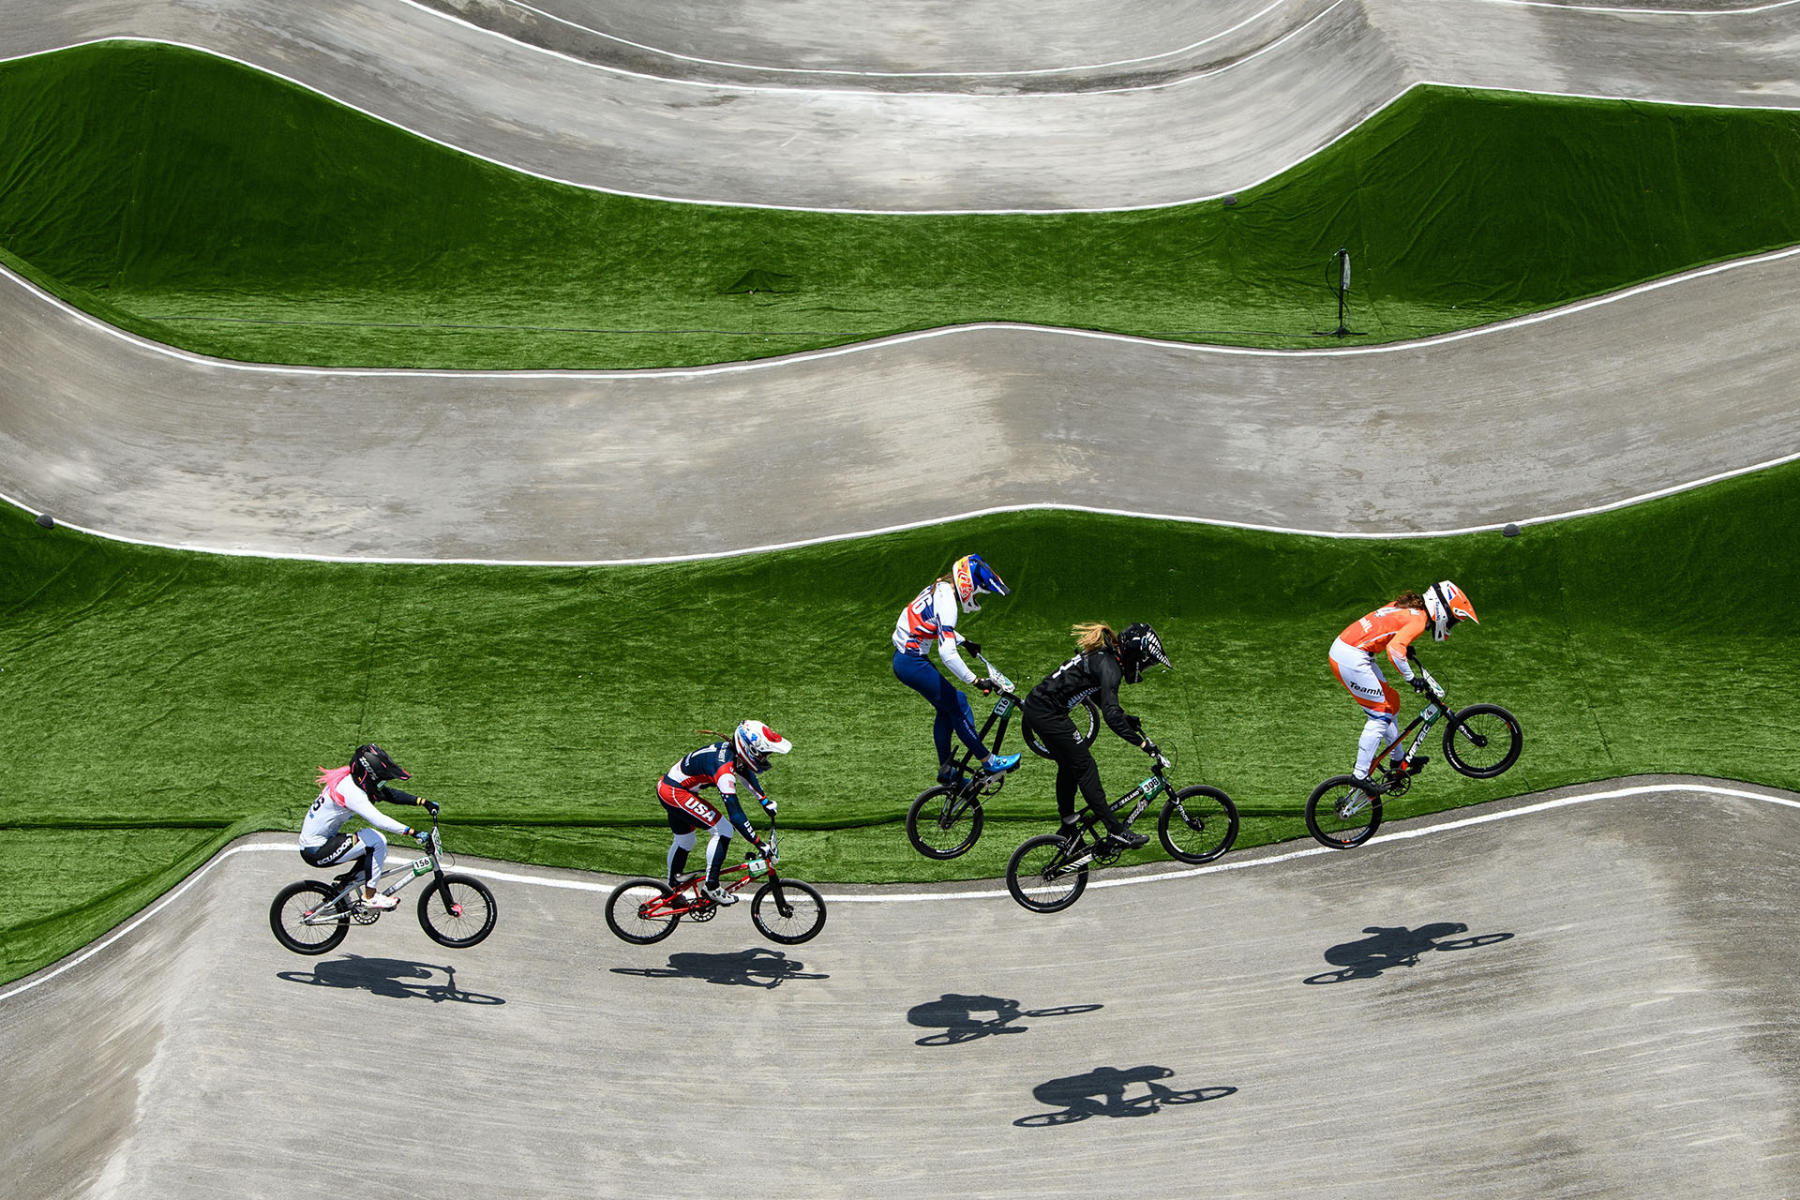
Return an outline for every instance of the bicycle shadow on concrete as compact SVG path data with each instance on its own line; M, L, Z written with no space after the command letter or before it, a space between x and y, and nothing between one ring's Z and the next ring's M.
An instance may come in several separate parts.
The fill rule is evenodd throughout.
M983 995L966 995L945 993L937 999L914 1006L907 1014L908 1022L915 1026L944 1031L918 1039L915 1044L922 1046L952 1045L991 1036L1026 1032L1031 1027L1017 1023L1023 1018L1043 1018L1092 1012L1104 1007L1099 1004L1072 1005L1021 1011L1020 1001Z
M1124 1069L1102 1066L1084 1074L1050 1080L1033 1088L1033 1098L1057 1110L1016 1119L1012 1125L1024 1128L1054 1127L1084 1121L1094 1117L1129 1118L1152 1116L1169 1106L1186 1105L1219 1099L1237 1092L1236 1086L1218 1086L1176 1090L1160 1082L1173 1076L1173 1070L1153 1064ZM1126 1093L1140 1083L1145 1091L1134 1096Z
M447 1001L480 1005L500 1005L507 1002L500 997L463 990L457 986L454 967L350 954L338 959L318 963L311 972L293 971L278 972L277 977L288 982L325 987L367 991L374 995L399 999L417 998L439 1003ZM436 982L436 972L444 973L444 982Z
M1467 926L1456 921L1422 925L1417 928L1370 926L1362 930L1368 937L1330 947L1324 953L1325 960L1338 969L1305 978L1305 984L1323 984L1378 977L1390 969L1416 966L1424 953L1468 949L1504 941L1514 936L1508 931L1462 937L1456 936L1467 932Z
M718 985L759 987L772 989L789 980L820 980L830 978L826 973L806 973L804 962L787 958L781 951L758 947L742 951L729 953L678 952L670 955L668 967L636 968L612 968L613 973L651 978L678 978L697 979Z

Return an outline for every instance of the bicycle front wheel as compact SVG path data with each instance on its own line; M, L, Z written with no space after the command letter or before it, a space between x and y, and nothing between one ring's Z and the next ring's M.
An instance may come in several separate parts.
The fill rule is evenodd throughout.
M1443 741L1445 757L1452 767L1466 776L1483 779L1498 776L1516 763L1522 748L1522 731L1515 717L1503 707L1490 704L1477 704L1461 709L1450 718L1445 728Z
M1164 849L1178 861L1195 864L1208 862L1221 856L1234 844L1239 828L1239 817L1234 804L1221 789L1198 785L1172 794L1163 807L1158 824L1158 834Z
M417 901L417 914L421 927L434 941L451 948L464 948L476 945L490 934L497 919L497 904L491 890L476 878L460 874L445 874L428 885Z
M1352 848L1366 842L1381 824L1382 806L1379 792L1372 783L1349 775L1339 775L1326 780L1315 789L1308 800L1305 812L1306 824L1313 837L1323 845L1336 849Z
M754 924L765 937L778 943L792 945L808 941L820 932L826 921L825 903L821 894L809 884L797 880L784 878L767 882L754 894L750 913Z
M656 943L671 935L679 922L680 914L672 911L667 898L668 889L662 881L646 878L628 879L618 885L610 895L605 910L607 924L618 937L633 944L646 945Z
M1088 863L1073 867L1066 866L1066 843L1059 835L1040 835L1024 842L1010 857L1006 874L1008 890L1017 903L1031 911L1045 913L1061 911L1075 903L1088 883Z
M939 860L953 859L967 852L977 842L983 827L984 817L979 798L962 799L957 788L939 786L928 790L916 798L909 809L905 823L908 838L916 850L926 857Z
M1069 709L1068 714L1075 727L1077 740L1082 747L1091 746L1097 736L1100 725L1099 708L1092 698L1083 698ZM1023 733L1027 745L1038 757L1051 758L1049 748L1040 740L1028 721L1023 723Z
M349 914L341 908L317 916L336 891L320 882L308 880L291 884L278 893L270 907L270 925L275 938L290 951L305 955L321 955L337 947L348 934Z

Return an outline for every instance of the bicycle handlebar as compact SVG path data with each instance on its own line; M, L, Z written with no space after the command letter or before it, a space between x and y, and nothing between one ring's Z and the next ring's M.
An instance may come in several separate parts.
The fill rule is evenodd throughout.
M987 669L989 676L1002 692L1009 694L1016 694L1014 683L997 668L981 652L975 655Z
M1422 663L1418 663L1419 674L1423 676L1426 684L1426 694L1430 700L1446 708L1448 707L1447 700L1444 690L1432 674L1424 667Z

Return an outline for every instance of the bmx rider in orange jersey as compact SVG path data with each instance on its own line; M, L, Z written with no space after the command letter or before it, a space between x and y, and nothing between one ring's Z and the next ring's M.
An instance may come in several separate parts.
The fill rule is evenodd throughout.
M1384 650L1397 671L1416 691L1423 692L1427 686L1423 673L1415 673L1408 659L1412 642L1429 628L1437 641L1445 640L1454 626L1464 620L1480 623L1466 595L1448 579L1432 585L1424 595L1410 591L1350 624L1332 644L1329 659L1332 672L1365 712L1366 722L1360 738L1354 776L1368 778L1377 752L1386 743L1397 742L1400 732L1396 717L1401 699L1376 662L1375 654ZM1411 762L1400 761L1401 746L1394 744L1389 766L1412 775L1429 761L1423 756Z

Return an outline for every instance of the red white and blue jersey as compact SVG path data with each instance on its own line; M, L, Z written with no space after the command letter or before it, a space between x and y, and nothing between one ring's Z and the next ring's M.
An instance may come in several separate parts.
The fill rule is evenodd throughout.
M727 802L735 802L738 780L743 780L749 794L760 801L767 797L755 775L747 771L739 772L733 745L730 741L720 741L687 754L666 772L664 778L671 786L687 791L698 792L707 787L715 788Z
M974 683L976 675L962 660L956 648L960 638L955 625L959 608L954 586L948 581L938 581L924 589L900 614L892 638L893 645L898 652L921 658L928 657L933 642L937 645L940 659L962 683Z
M767 798L754 773L739 771L732 741L721 741L691 752L672 766L659 783L658 794L665 805L701 816L709 824L717 823L718 815L697 796L706 787L716 788L725 805L730 823L749 837L755 837L737 797L737 784L741 777L749 794L761 801Z

